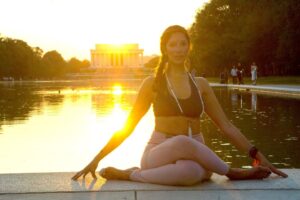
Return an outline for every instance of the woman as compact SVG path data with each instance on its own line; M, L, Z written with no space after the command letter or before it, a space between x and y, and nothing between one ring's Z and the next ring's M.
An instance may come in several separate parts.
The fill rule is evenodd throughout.
M262 179L268 177L271 172L275 173L283 177L287 177L287 175L274 167L240 132L226 117L206 79L202 78L194 78L188 73L185 65L187 56L190 48L190 41L187 31L181 26L175 25L167 28L161 37L161 49L162 57L155 77L149 77L145 79L140 89L135 103L124 128L114 134L107 144L85 168L76 174L72 179L75 180L90 173L96 178L95 171L100 161L123 142L132 132L139 121L153 104L153 108L155 116L155 129L141 159L141 168L133 168L125 170L121 170L111 167L100 170L100 175L107 179L118 179L169 185L191 185L210 178L212 172L224 175L233 180L250 179ZM239 149L250 154L252 158L258 161L260 165L249 169L241 169L231 168L210 149L205 144L200 129L200 117L204 111L208 114L232 143Z
M256 85L257 79L257 67L254 61L251 66L251 77L252 85Z

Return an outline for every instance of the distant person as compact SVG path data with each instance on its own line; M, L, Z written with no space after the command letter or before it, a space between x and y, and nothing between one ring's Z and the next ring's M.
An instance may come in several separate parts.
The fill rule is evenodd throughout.
M244 84L244 74L245 72L243 67L240 71L241 76L240 77L240 82L239 80L240 84Z
M190 48L190 39L187 31L183 27L176 25L167 28L162 35L160 45L162 56L155 76L148 77L144 80L138 93L136 101L123 129L116 132L104 147L86 167L73 176L73 180L77 180L81 176L85 177L89 172L96 179L95 173L99 162L120 145L133 131L141 119L152 105L155 118L155 128L142 156L140 168L134 167L126 170L122 170L111 167L104 168L100 171L100 175L108 180L115 179L167 185L192 185L210 178L213 172L222 175L224 175L233 180L256 179L262 179L267 177L273 172L283 177L287 177L287 175L274 167L266 158L227 118L218 101L210 85L206 79L202 77L192 77L185 64ZM260 164L249 169L231 168L228 164L218 157L204 142L203 136L200 130L201 117L204 111L209 116L210 116L227 138L240 150L249 154L251 159L256 161Z
M227 84L228 82L228 74L226 70L226 69L220 73L220 83L223 84Z
M257 66L255 62L253 62L251 66L251 77L252 85L256 85L257 83Z
M233 66L231 70L232 84L236 84L237 82L237 74L238 76L237 72L238 74L236 66Z
M244 69L242 67L241 63L238 63L237 68L237 74L238 84L244 84L243 79Z
M226 68L225 68L224 72L225 76L225 84L228 84L228 72Z

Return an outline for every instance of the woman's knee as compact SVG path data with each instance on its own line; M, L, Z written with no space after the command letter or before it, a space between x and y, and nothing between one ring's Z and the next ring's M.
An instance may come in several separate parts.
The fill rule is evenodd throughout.
M180 136L176 136L172 138L172 143L176 149L180 148L181 146L183 150L194 149L194 147L195 143L194 143L193 139L190 138L184 135L178 135Z
M179 172L178 173L180 174L179 183L177 184L182 185L192 185L197 183L201 181L205 178L207 173L206 170L197 163L193 161L189 160L180 160L176 162L176 164L178 167Z

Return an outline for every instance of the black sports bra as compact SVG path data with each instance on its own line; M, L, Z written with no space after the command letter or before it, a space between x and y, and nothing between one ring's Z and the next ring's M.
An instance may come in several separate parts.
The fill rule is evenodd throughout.
M197 87L193 81L191 76L189 76L189 82L191 86L191 94L189 98L185 99L183 99L177 98L183 112L183 114L182 114L178 105L174 97L170 92L168 88L167 84L166 76L164 76L160 90L158 91L156 96L153 102L153 108L154 114L156 117L163 116L174 116L183 115L187 117L195 118L199 118L201 115L203 111L203 102Z

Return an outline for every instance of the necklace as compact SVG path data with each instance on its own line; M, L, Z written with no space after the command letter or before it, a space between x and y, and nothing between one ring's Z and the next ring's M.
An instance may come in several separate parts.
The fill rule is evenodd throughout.
M184 113L179 101L178 100L177 96L176 96L172 86L169 80L167 73L164 75L166 76L167 84L168 88L171 93L171 94L175 100L180 111L183 116L184 114ZM188 135L191 139L193 134L192 132L191 123L191 122L192 121L188 120ZM189 76L191 75L189 74L188 74Z

